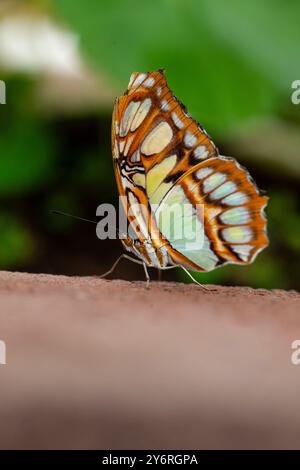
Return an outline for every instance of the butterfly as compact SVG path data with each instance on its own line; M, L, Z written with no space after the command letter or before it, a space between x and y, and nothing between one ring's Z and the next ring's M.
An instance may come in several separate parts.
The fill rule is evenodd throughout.
M112 143L113 163L118 189L128 221L133 228L131 234L126 234L121 240L125 248L135 258L123 255L144 266L148 284L147 267L155 267L160 270L181 267L192 277L188 270L205 272L230 263L239 264L249 264L268 243L264 211L268 198L262 195L247 171L235 159L222 156L203 127L191 117L186 108L174 95L168 86L163 69L151 73L132 73L126 93L116 99L112 119ZM192 226L202 235L191 245L186 235L174 236L174 229L180 225L189 230ZM162 223L163 216L174 203L178 209L173 212L173 218L168 227ZM184 212L182 206L189 209Z

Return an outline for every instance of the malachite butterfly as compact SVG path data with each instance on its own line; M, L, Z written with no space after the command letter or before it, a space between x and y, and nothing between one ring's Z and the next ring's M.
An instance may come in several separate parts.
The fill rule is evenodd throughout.
M268 198L262 195L247 171L235 159L222 156L204 129L190 116L185 107L174 95L167 85L164 71L132 73L126 93L116 100L112 120L112 142L113 160L118 189L130 224L133 228L131 235L121 239L126 250L135 255L137 262L144 265L145 271L148 266L163 269L179 266L186 270L206 272L230 263L245 265L251 263L259 252L268 245L264 211ZM175 237L178 226L201 232L202 236L196 238L196 244L186 239L184 235ZM173 213L168 228L163 223L164 214L172 206L177 208ZM189 209L181 212L181 206Z

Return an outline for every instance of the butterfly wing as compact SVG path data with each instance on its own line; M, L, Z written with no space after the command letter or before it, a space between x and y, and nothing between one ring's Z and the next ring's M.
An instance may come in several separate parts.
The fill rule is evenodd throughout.
M150 240L155 247L167 246L171 263L181 264L193 269L207 271L227 262L242 263L249 263L267 243L263 208L266 204L266 198L260 196L258 191L247 172L238 165L234 160L219 156L215 146L203 128L194 120L168 87L163 72L132 73L127 92L117 100L113 114L112 131L113 159L118 188L129 220L140 240ZM176 228L179 224L191 230L202 231L203 235L192 248L183 234L179 237L170 233L170 228L165 230L160 221L170 206L175 203L189 207L187 214L182 214L178 210L171 228ZM247 230L251 232L251 239L245 235ZM230 185L236 190L228 193Z
M155 212L155 218L159 228L164 236L168 239L171 246L169 253L174 263L183 265L191 269L202 271L209 271L227 263L246 264L251 263L259 252L268 245L268 239L266 233L266 219L263 212L269 198L260 195L248 172L233 159L220 156L202 162L195 166L191 170L181 177L166 195ZM167 210L175 204L191 209L183 214L179 212L178 216L179 220L175 220L173 225L177 225L181 229L187 226L187 230L181 238L170 232L170 225L163 223ZM188 230L190 230L192 237L189 236Z
M173 94L167 85L163 71L144 74L133 73L131 77L127 92L117 100L114 111L112 129L115 168L118 180L128 186L124 178L133 179L134 183L145 188L150 199L155 194L154 200L159 201L159 192L155 192L168 174L168 184L172 184L193 165L204 159L219 155L217 149L203 128L190 116L185 108ZM123 193L122 184L119 184L119 190ZM160 188L160 195L164 189Z

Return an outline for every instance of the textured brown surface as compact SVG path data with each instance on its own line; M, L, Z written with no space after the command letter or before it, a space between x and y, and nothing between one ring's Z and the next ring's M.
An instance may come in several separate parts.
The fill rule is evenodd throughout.
M7 365L0 365L0 448L202 448L300 448L300 366L291 365L291 341L300 338L300 295L294 292L254 290L248 288L214 287L208 292L195 285L153 283L147 292L144 283L81 278L0 272L0 338L7 344Z

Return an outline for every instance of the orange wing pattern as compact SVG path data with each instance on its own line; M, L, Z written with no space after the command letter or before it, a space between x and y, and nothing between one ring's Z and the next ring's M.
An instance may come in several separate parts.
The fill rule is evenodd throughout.
M204 209L204 225L205 233L210 243L211 252L216 255L215 263L213 263L212 268L229 263L242 264L248 264L252 262L260 251L268 245L268 239L266 233L266 219L263 212L269 198L260 195L248 172L233 159L221 156L200 163L187 172L178 182L194 206L203 205ZM190 254L188 264L183 253L174 252L171 257L176 264L182 264L199 270L199 262L195 264L192 260L197 260L197 253ZM210 263L205 266L210 267Z
M219 156L217 149L203 128L194 120L168 87L163 71L145 73L132 73L127 92L116 101L112 123L112 141L114 166L119 193L124 197L128 219L132 224L138 240L134 250L147 264L163 268L170 264L184 265L195 270L206 271L227 263L251 263L256 254L269 243L265 234L266 222L263 211L268 198L260 196L259 192L246 170L240 167L235 160ZM204 226L205 238L204 245L191 251L184 248L181 240L172 239L161 229L157 214L162 211L162 205L174 200L194 206L204 205L204 216L200 223ZM126 246L131 245L131 241L127 239ZM137 204L143 205L137 209Z

